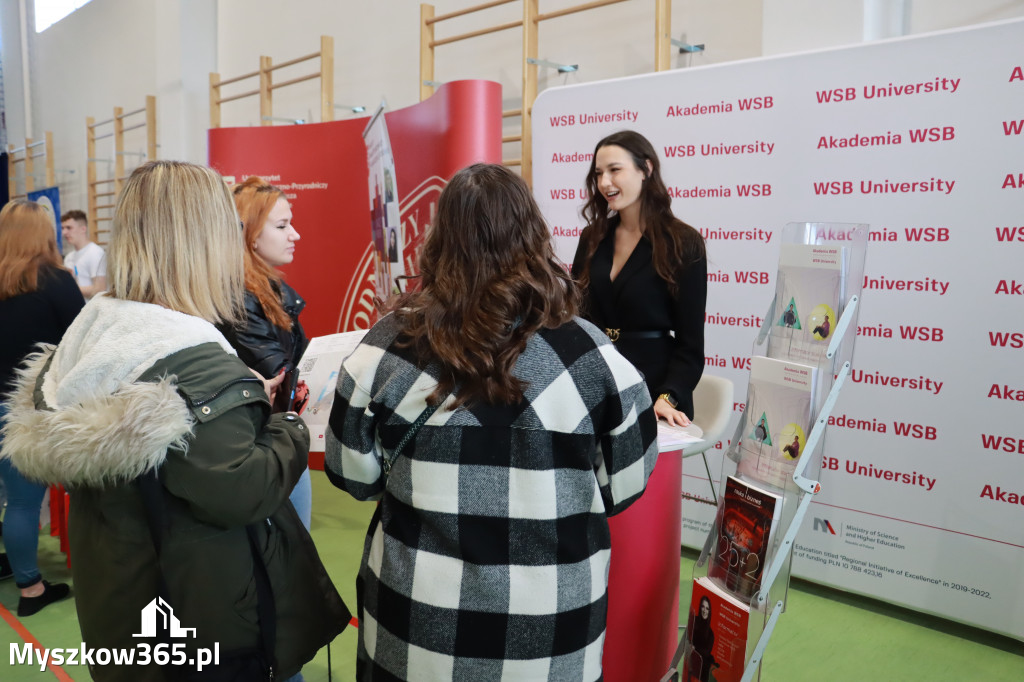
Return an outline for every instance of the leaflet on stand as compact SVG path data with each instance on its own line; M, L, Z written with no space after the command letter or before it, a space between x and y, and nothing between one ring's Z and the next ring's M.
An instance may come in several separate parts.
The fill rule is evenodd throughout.
M750 607L715 584L713 580L706 576L694 579L686 636L687 640L682 679L688 682L693 679L704 681L727 682L738 682L742 678L746 656Z
M816 366L821 366L842 310L844 292L846 249L840 246L786 243L781 245L776 290L776 302L772 333L769 338L768 353L770 357L787 359Z
M722 502L719 507L716 521L717 537L710 560L709 575L741 599L748 601L760 587L762 574L773 537L781 516L782 503L781 496L731 475L727 480Z
M781 488L786 486L805 447L810 430L817 368L808 365L755 355L751 360L746 407L743 414L741 435L737 448L738 473L750 479Z

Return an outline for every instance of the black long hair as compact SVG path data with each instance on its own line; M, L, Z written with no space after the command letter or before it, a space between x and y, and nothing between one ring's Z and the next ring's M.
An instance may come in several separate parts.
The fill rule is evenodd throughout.
M671 209L671 197L661 177L659 160L655 149L645 137L635 131L625 130L608 135L597 143L586 180L589 197L581 210L588 227L580 237L586 255L582 271L579 275L579 283L584 290L589 283L590 262L599 245L610 229L614 216L609 216L608 202L599 190L595 170L597 152L604 146L617 146L629 153L636 167L644 176L639 198L640 204L640 225L644 235L651 243L655 270L668 285L673 295L677 293L676 274L706 257L704 238L696 229L675 217Z

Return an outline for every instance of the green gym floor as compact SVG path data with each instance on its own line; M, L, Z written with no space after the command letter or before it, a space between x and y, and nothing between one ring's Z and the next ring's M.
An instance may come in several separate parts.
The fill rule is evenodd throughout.
M787 611L779 621L762 666L761 679L767 682L860 682L895 681L1024 682L1024 642L800 581L793 581ZM0 682L48 680L90 680L86 667L78 666L54 667L40 673L38 666L11 665L11 646L33 641L46 648L78 648L81 642L73 599L50 606L34 616L19 620L16 615L18 592L12 580L0 584ZM359 563L364 533L373 509L372 503L360 503L330 485L321 472L313 472L314 503L313 532L320 554L344 600L355 611L354 579ZM336 681L354 679L356 639L355 629L350 627L331 646L331 670ZM55 538L42 536L39 553L41 571L48 580L72 582ZM324 649L303 671L306 682L328 681L328 653ZM683 553L681 575L683 602L688 601L692 567L697 554ZM679 612L686 613L687 603L682 603Z

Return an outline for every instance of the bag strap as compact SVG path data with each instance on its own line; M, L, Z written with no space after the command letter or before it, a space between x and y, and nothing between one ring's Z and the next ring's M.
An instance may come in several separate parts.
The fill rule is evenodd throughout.
M274 680L277 664L275 652L276 634L276 606L269 576L259 548L257 530L258 524L249 524L245 526L250 549L252 555L257 595L257 611L261 640L260 647L266 655L269 668L269 680ZM137 479L158 562L162 549L164 535L169 525L165 509L162 487L155 468L146 472ZM159 571L159 593L166 601L169 596L169 591L163 571ZM270 524L269 518L263 522Z
M248 524L246 529L253 558L255 584L256 582L258 621L260 625L261 647L266 655L269 667L268 678L271 682L275 679L277 664L275 651L276 639L276 605L268 572L258 548L258 538L256 532L256 524ZM271 522L268 517L265 522L270 526Z
M393 465L403 450L429 418L435 413L448 397L445 397L435 405L428 405L413 423L407 428L406 432L392 453L390 458L385 454L382 465L384 475L388 476Z

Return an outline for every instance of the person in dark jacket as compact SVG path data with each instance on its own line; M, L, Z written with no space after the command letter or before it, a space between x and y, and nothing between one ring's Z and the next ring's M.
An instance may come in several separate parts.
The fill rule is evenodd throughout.
M661 177L659 160L652 144L640 134L629 130L613 133L597 143L586 181L589 197L582 214L588 225L582 232L571 270L583 290L583 316L607 333L621 353L642 372L654 400L657 417L684 427L693 416L693 392L704 369L704 322L707 288L707 264L704 239L699 231L672 215L672 200Z
M691 649L691 654L686 662L686 682L691 682L695 679L699 682L709 682L710 675L712 668L717 666L713 654L715 636L711 626L712 609L710 599L706 596L702 596L696 613L691 613L690 624L687 634Z
M221 330L245 364L267 378L284 374L285 378L272 403L282 411L290 410L297 383L298 364L308 343L298 318L306 303L283 279L277 268L292 262L299 234L293 225L291 207L283 191L254 175L234 187L234 200L243 225L245 276L245 319L239 326L222 325ZM290 498L305 526L310 528L312 507L312 493L310 476L307 468L293 490Z
M99 682L225 679L287 679L344 629L351 616L331 583L309 536L286 498L305 467L310 434L295 413L270 414L269 393L279 380L265 382L241 362L213 323L235 321L242 316L243 284L242 245L236 210L223 180L211 170L190 164L157 160L134 170L117 201L109 250L108 292L89 301L57 345L30 356L10 396L1 457L10 461L30 479L64 483L70 491L69 530L77 608L84 646L89 649L127 650L162 642L155 621L170 622L174 663L158 664L152 656L124 665L93 665L90 674ZM196 671L197 663L211 649L219 651L219 664ZM175 640L175 627L186 636Z
M0 395L6 394L12 387L17 365L40 343L57 343L85 303L74 277L64 268L56 245L55 226L44 206L33 202L15 201L7 204L0 213L0 326L4 331L0 336ZM46 488L43 484L25 478L9 461L0 460L0 474L9 498L5 520L4 542L9 557L0 553L0 579L14 577L21 594L17 610L19 617L30 616L49 604L67 597L71 593L67 584L50 584L41 577L37 563L40 511ZM0 406L0 422L6 410Z
M398 248L397 228L391 228L389 231L388 260L392 263L397 263L399 259Z

